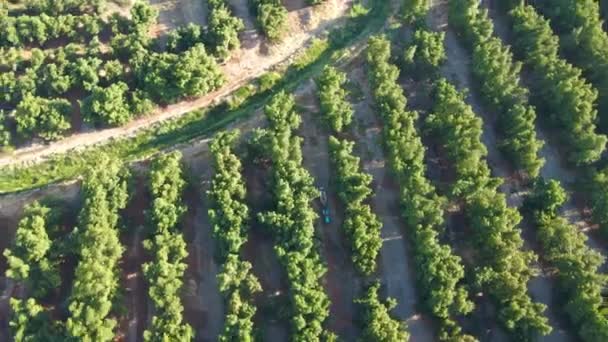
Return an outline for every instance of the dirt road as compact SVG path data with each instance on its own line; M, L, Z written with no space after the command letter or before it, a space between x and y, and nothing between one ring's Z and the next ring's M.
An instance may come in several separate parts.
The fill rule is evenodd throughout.
M435 329L430 318L419 310L419 298L417 290L413 265L413 260L408 239L403 235L406 231L400 214L399 187L390 174L390 166L387 164L383 149L382 123L380 118L371 103L371 93L367 83L367 78L364 68L360 66L349 73L349 78L357 82L362 88L366 101L359 103L355 106L355 127L353 131L357 141L356 150L357 155L361 157L365 171L373 176L373 192L372 207L383 223L382 232L382 237L384 241L380 254L380 261L381 279L384 290L383 295L395 298L398 304L392 313L398 318L407 322L412 341L435 341Z
M325 289L331 301L330 314L328 325L329 330L335 333L344 341L354 341L360 332L355 324L356 310L354 300L361 296L361 280L355 272L345 234L341 226L344 220L343 209L338 203L336 188L332 178L328 142L328 133L320 119L319 106L316 95L316 89L314 81L310 80L302 85L296 92L297 100L303 123L298 133L304 139L302 147L304 167L309 171L315 180L317 186L325 188L331 213L331 224L325 224L320 217L316 225L317 235L322 240L321 258L326 261L328 269L325 279ZM316 207L320 215L321 206L318 201Z
M220 268L215 259L215 240L212 234L212 228L207 214L208 210L208 202L206 198L206 192L210 184L211 172L209 165L209 154L205 145L197 156L192 156L184 159L188 167L189 185L185 198L188 209L184 222L183 230L189 253L187 260L188 266L184 279L184 289L182 298L185 310L185 319L194 328L196 341L216 341L223 327L224 319L224 300L218 288L217 274Z
M143 246L143 241L146 237L146 220L145 211L150 203L150 199L145 184L147 177L143 173L133 175L137 190L130 200L123 216L128 228L121 232L121 243L126 248L120 264L121 274L121 285L124 290L124 300L126 312L119 321L119 330L117 334L126 342L138 342L143 341L143 335L148 317L147 309L149 304L148 286L143 275L142 266L147 256Z
M331 0L313 9L309 7L294 11L289 14L290 29L284 40L280 44L268 46L261 36L249 34L245 34L241 50L234 52L232 58L226 63L222 67L227 79L226 85L219 90L202 97L182 102L162 108L158 108L148 115L121 127L74 134L50 145L37 145L18 149L10 154L0 156L0 167L17 164L37 162L53 154L64 153L73 150L78 150L113 139L133 136L140 130L151 126L157 123L177 117L196 109L211 106L218 103L235 90L277 65L288 62L309 40L339 22L344 16L351 4L351 0ZM237 14L246 14L240 9Z

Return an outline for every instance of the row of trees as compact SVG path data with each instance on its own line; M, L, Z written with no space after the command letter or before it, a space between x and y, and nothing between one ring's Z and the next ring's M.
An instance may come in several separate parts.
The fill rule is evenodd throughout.
M391 317L390 312L397 304L394 299L389 299L382 303L378 297L378 293L380 286L378 283L374 283L368 288L363 296L356 301L362 309L363 313L363 320L366 322L362 337L364 341L381 342L409 341L409 334L407 330L407 326L402 322Z
M8 123L6 112L4 110L0 110L0 149L10 146L12 136L10 131L7 127Z
M406 70L413 76L417 78L434 78L438 72L440 66L444 63L447 58L445 51L444 41L445 37L445 32L434 32L421 27L415 31L412 41L408 45L405 51L404 59Z
M596 0L560 0L554 1L543 0L535 2L542 13L551 19L551 25L563 34L562 47L573 62L583 69L585 75L599 91L600 126L604 131L608 129L608 92L604 91L608 88L608 34L602 27L603 22L600 15L600 3Z
M151 324L144 333L144 340L149 342L174 341L184 342L193 340L194 334L192 327L182 321L183 306L180 297L184 273L187 267L184 261L187 256L186 244L182 234L178 228L181 219L186 210L182 202L182 193L186 183L182 176L181 153L174 152L157 157L152 163L149 178L149 184L153 200L150 215L150 221L154 228L153 237L143 242L144 246L153 256L153 260L143 265L143 273L149 284L149 294L154 304L154 313Z
M452 187L452 196L463 199L466 216L472 231L472 245L476 253L475 260L479 260L476 272L476 285L490 294L498 304L499 319L508 330L518 339L529 339L539 334L545 335L552 331L544 314L545 305L533 302L527 292L527 284L533 273L532 263L538 258L533 252L524 250L520 230L517 226L521 220L518 211L507 206L505 195L496 191L501 179L491 178L489 167L484 159L488 152L481 140L482 130L482 121L465 102L464 94L460 93L447 80L442 79L437 82L434 97L434 106L432 114L427 118L427 124L449 161L453 165L457 180Z
M59 286L61 281L58 271L57 256L57 247L50 238L51 209L36 202L25 207L23 216L18 225L13 246L3 252L8 264L6 272L7 277L19 282L25 286L27 297L23 299L11 298L10 302L11 314L10 326L15 342L36 341L60 341L62 337L61 324L52 321L48 310L39 303Z
M533 192L527 200L526 207L531 211L538 230L537 234L544 250L545 259L557 270L557 291L564 310L578 330L579 335L583 341L603 341L608 340L608 320L603 312L604 300L602 293L607 280L605 275L601 274L599 270L605 260L603 256L586 245L587 236L575 226L569 223L567 219L560 217L558 212L567 199L567 194L557 181L545 181L541 179L536 182Z
M214 174L211 187L208 193L211 208L209 214L215 239L218 246L221 269L218 275L219 287L227 303L224 328L219 338L220 342L243 341L247 342L255 340L255 334L253 318L256 312L256 308L253 303L253 296L262 290L260 283L251 271L252 265L240 257L241 248L246 241L249 228L249 209L245 203L246 187L242 175L242 166L238 157L233 153L232 149L235 139L239 136L237 131L229 133L223 132L217 135L211 145L210 149L213 156L213 162Z
M322 327L329 314L330 301L321 284L321 280L327 270L315 245L315 230L314 225L317 215L311 207L311 201L320 195L314 185L314 180L302 165L301 137L294 136L293 131L301 124L301 117L296 113L294 96L281 92L274 96L265 107L265 113L270 127L265 131L261 141L263 148L269 155L272 162L272 188L276 203L273 211L260 213L258 219L272 231L275 237L275 249L280 261L285 269L290 286L292 335L292 341L317 341L333 338L333 334Z
M45 13L55 15L71 12L82 13L80 12L91 11L100 12L104 7L106 0L22 0L28 12L36 14Z
M126 206L128 195L127 184L128 172L118 160L103 155L100 156L95 168L88 171L83 182L82 190L84 202L79 218L75 244L79 247L78 253L79 261L75 271L74 280L68 307L70 315L66 323L67 332L69 339L92 341L113 341L117 321L110 317L118 287L119 276L117 266L123 252L119 239L118 219L120 210Z
M596 133L597 111L594 106L598 93L581 75L581 70L574 67L559 56L559 38L554 35L548 21L537 13L532 6L519 5L510 12L510 17L513 22L514 46L518 54L522 56L525 62L533 71L534 76L532 84L533 91L532 98L542 112L546 114L548 123L560 130L561 136L568 148L568 160L576 164L589 164L598 160L605 149L607 139L605 135Z
M365 203L373 192L370 187L372 176L360 170L360 159L353 154L354 142L329 136L329 149L340 199L345 207L345 219L343 223L343 228L351 243L351 250L354 266L362 275L370 276L376 269L376 261L382 244L381 231L382 225L378 218L372 211L370 205ZM354 112L352 106L347 98L348 92L344 89L347 82L346 74L330 66L326 66L321 76L317 79L318 95L323 117L333 132L338 134L351 124Z
M258 25L269 40L274 41L278 41L283 37L288 26L287 23L288 10L282 4L281 0L250 0L256 16Z
M416 262L418 287L421 291L424 305L429 312L441 322L440 340L471 338L462 333L461 329L453 318L457 315L466 314L472 311L473 305L468 299L468 294L461 283L464 276L464 268L459 257L453 254L449 246L441 243L438 235L443 232L444 221L443 216L445 200L437 195L436 191L425 175L426 169L424 159L425 150L420 137L416 130L415 124L418 117L417 113L406 110L407 100L397 80L399 75L399 69L390 63L391 51L390 43L385 37L377 36L370 39L368 44L367 55L370 82L377 107L384 121L384 137L389 159L389 163L400 185L403 215L411 232L412 242Z
M488 17L487 10L479 8L479 1L473 0L450 0L449 21L459 32L473 56L473 74L479 85L480 94L487 105L500 114L498 122L501 135L500 147L518 169L525 171L532 178L536 178L545 161L538 154L544 143L537 139L535 129L536 113L535 108L529 105L527 97L529 91L520 84L521 63L513 62L513 56L509 48L503 44L499 38L492 37L493 29L492 21Z
M27 93L48 97L64 96L69 91L82 91L89 92L97 86L106 86L125 79L125 73L124 66L116 59L109 59L104 61L98 56L100 47L93 42L84 53L83 48L75 44L70 44L55 50L48 50L32 49L28 60L14 64L13 69L0 75L0 86L3 91L0 100L8 105L13 106L17 105Z
M331 129L335 132L340 132L349 125L352 121L354 111L347 98L348 94L345 88L347 81L346 74L331 66L326 66L321 75L317 80L318 94L321 110L326 121Z
M382 224L369 205L365 203L373 192L370 187L372 176L360 170L360 159L353 154L354 143L347 140L340 140L332 136L329 140L329 148L333 167L335 172L339 198L345 206L345 219L343 223L343 228L351 242L352 258L355 267L362 275L370 276L376 269L376 261L382 245L381 229Z
M63 38L84 40L97 36L102 29L103 23L97 15L86 14L76 15L67 14L55 16L44 14L37 16L22 15L15 17L9 16L8 12L0 10L0 47L20 47L26 45L35 45L40 46L45 44L49 40Z
M430 8L430 0L403 0L402 11L404 20L407 24L411 24L423 21L428 12Z
M593 217L594 221L598 224L603 235L608 237L608 167L593 173L590 183L590 188L588 192L590 195L590 199Z

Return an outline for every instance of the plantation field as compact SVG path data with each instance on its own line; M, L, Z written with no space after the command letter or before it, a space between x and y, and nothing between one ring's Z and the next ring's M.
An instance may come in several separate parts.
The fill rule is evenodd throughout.
M24 0L0 6L0 90L0 144L5 136L0 170L0 341L43 341L593 341L608 341L607 269L608 239L608 176L606 149L608 37L603 6L593 0L479 2L474 0L161 0L139 1L62 0L49 7L49 2Z

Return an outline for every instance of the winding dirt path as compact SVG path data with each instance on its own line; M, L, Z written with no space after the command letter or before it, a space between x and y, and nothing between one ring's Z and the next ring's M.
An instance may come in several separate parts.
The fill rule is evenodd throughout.
M271 46L267 45L264 39L250 31L245 31L243 35L242 47L239 51L235 51L231 59L221 67L227 79L226 85L217 91L201 97L184 101L155 110L147 116L133 121L122 127L87 132L77 133L49 145L35 145L18 149L9 154L0 156L0 167L25 163L34 163L39 162L54 154L65 153L72 150L78 150L114 139L134 136L138 131L152 126L157 123L178 117L194 110L217 104L231 93L272 68L283 63L287 63L309 40L342 20L351 4L352 0L330 0L322 5L304 8L290 12L288 20L290 24L289 32L280 44ZM243 5L242 1L231 1L236 5ZM242 8L235 13L240 15L244 14ZM245 22L251 25L251 21L246 19Z

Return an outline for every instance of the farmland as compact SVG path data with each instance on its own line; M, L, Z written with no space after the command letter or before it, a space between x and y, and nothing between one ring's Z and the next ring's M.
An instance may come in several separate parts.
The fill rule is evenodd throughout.
M607 341L608 172L606 146L608 35L604 8L595 0L524 1L428 0L60 0L17 0L0 4L0 244L0 341Z

